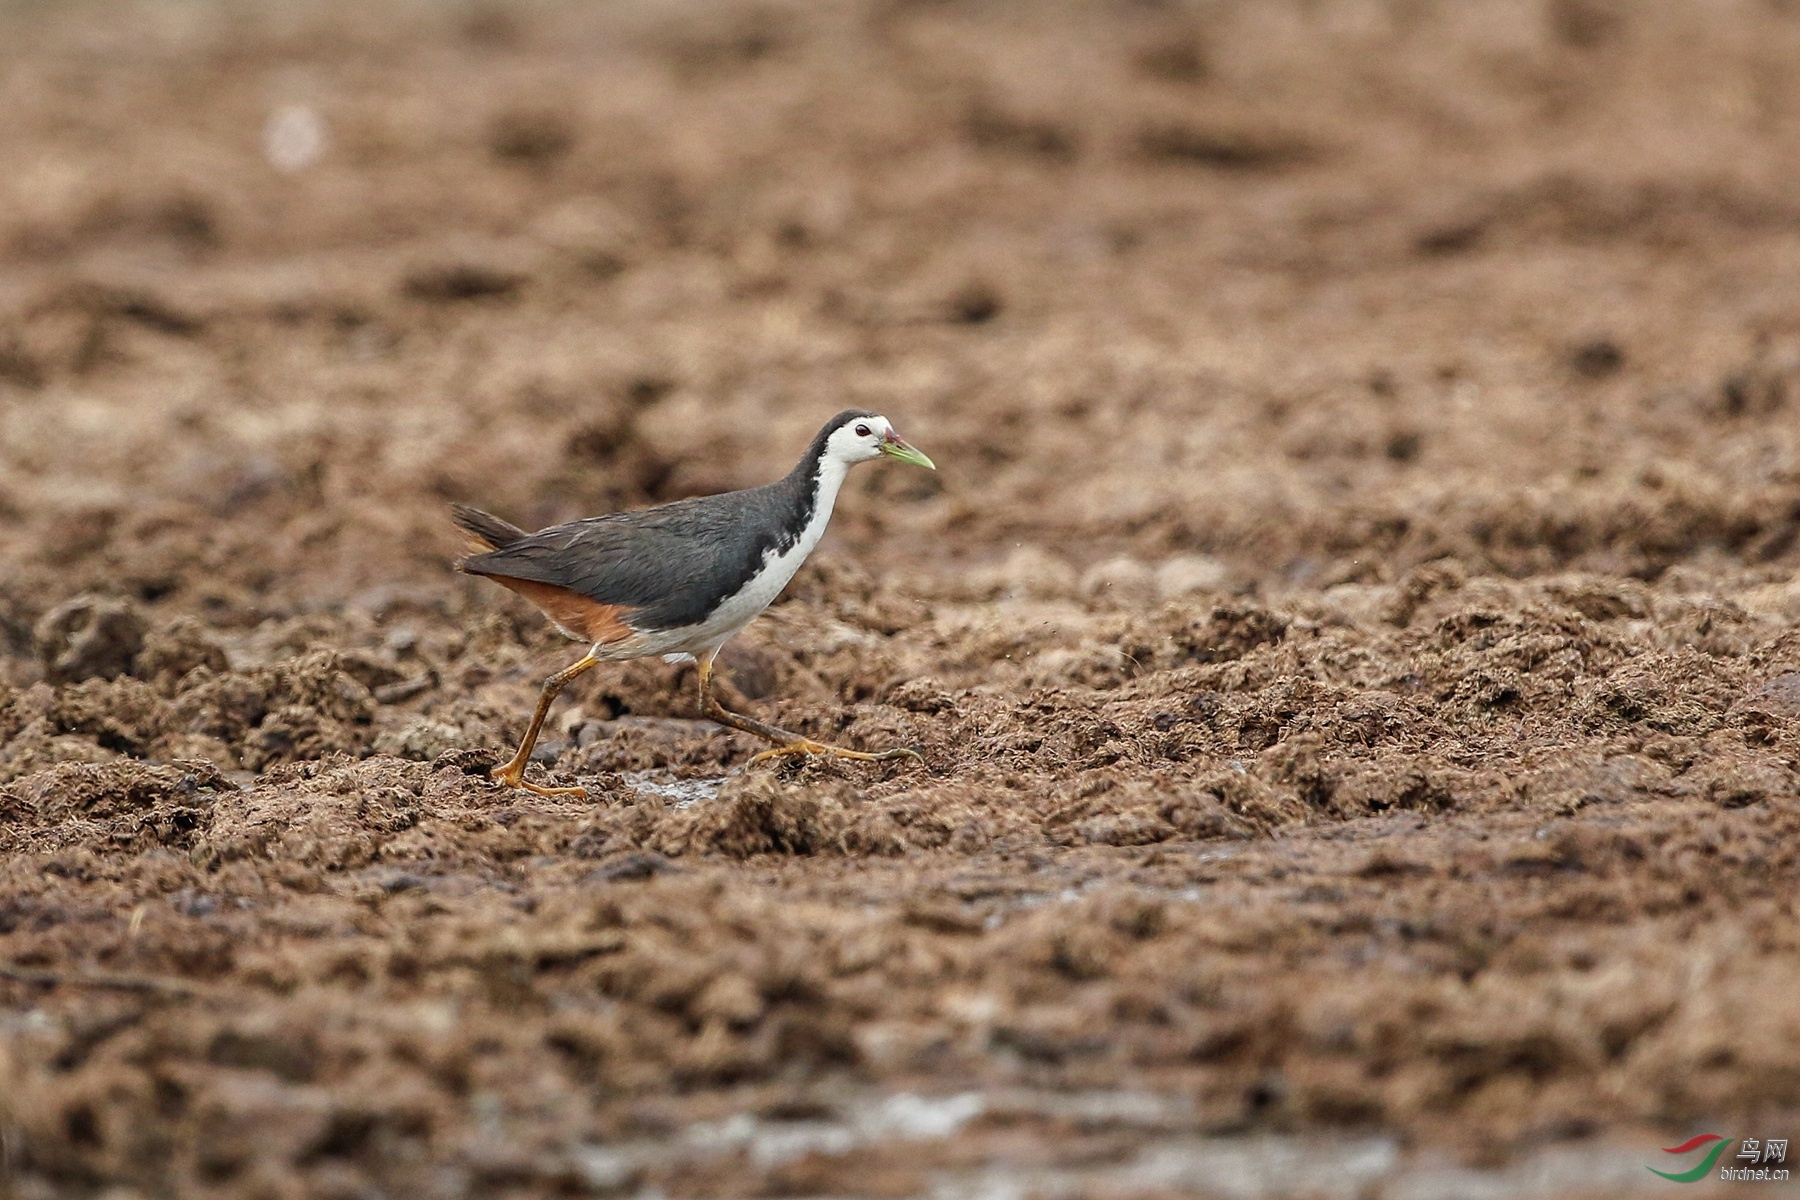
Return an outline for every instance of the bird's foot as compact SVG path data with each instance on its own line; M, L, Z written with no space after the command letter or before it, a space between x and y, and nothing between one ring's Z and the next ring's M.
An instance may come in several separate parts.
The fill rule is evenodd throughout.
M756 755L749 761L751 766L770 760L796 756L836 757L858 761L879 762L907 758L923 762L923 756L913 749L900 748L877 752L867 752L829 745L804 738L798 738L793 741L775 746Z
M586 789L578 786L572 787L551 787L534 784L525 780L523 776L523 766L507 765L490 771L490 778L505 787L524 790L534 794L547 797L571 796L585 800L587 794Z
M580 786L558 787L536 785L522 780L518 786L524 790L545 797L557 797L566 796L585 800L588 794L585 788Z

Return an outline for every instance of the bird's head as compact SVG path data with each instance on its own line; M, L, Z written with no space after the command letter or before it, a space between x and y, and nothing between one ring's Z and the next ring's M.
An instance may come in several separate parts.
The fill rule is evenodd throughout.
M839 415L827 428L824 454L848 465L884 456L933 470L935 465L930 458L898 436L887 419L874 413L851 411Z

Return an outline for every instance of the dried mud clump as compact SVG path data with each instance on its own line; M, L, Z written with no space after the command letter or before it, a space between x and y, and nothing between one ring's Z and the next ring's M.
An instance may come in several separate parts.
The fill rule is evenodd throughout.
M357 677L357 665L336 651L321 651L247 671L230 671L221 647L189 618L149 632L127 666L134 674L92 675L58 688L44 682L14 693L0 712L0 774L14 779L61 760L105 761L119 756L157 761L202 757L227 769L261 770L271 765L338 752L361 752L369 746L376 704L369 689Z
M840 848L845 821L843 807L834 797L820 795L817 790L785 786L768 774L746 778L722 790L686 834L685 847L741 858L761 854L811 855Z
M0 814L6 814L0 835L13 853L79 844L116 849L162 847L186 851L209 825L217 794L237 790L210 762L178 762L163 766L131 762L102 763L63 763L0 788Z
M241 744L244 764L251 771L301 758L318 758L329 752L361 749L366 743L375 704L370 690L347 669L345 659L333 651L321 651L245 674L207 678L186 677L193 684L174 698L169 708L172 722L191 732L213 737L229 745Z
M69 600L45 613L33 628L33 641L46 678L53 683L68 683L95 677L112 679L130 670L143 645L145 628L143 619L129 603L95 596L82 596Z
M131 674L150 683L165 695L174 695L191 672L201 668L215 676L226 673L230 668L223 648L197 619L185 616L148 631L134 660Z

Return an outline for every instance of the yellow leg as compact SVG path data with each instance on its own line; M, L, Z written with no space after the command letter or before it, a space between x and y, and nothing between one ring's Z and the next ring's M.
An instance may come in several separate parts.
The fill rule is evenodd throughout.
M862 761L886 761L909 757L922 762L922 756L913 750L903 748L877 752L866 752L821 743L741 715L724 708L712 694L711 678L714 653L696 656L700 707L704 715L719 723L774 743L774 747L753 756L751 766L769 759L798 755L812 755L836 757Z
M493 770L490 777L505 786L522 789L542 796L557 796L570 795L585 798L585 789L578 787L557 788L540 786L524 781L524 772L548 712L555 698L568 682L598 664L600 660L589 654L546 680L533 717L516 754L511 761Z

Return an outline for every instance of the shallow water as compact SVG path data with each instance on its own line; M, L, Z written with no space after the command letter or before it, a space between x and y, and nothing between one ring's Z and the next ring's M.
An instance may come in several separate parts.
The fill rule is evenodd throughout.
M635 791L671 800L675 809L685 809L716 797L728 776L697 778L678 778L665 771L635 771L622 773L621 777Z
M744 1113L688 1126L673 1138L584 1146L573 1155L580 1176L592 1188L651 1199L661 1192L631 1185L646 1172L740 1157L759 1173L813 1155L828 1159L904 1143L930 1143L980 1135L980 1129L1047 1127L1035 1150L1046 1160L1056 1156L1056 1129L1138 1133L1141 1139L1130 1153L1113 1161L1068 1166L1036 1161L1015 1137L1002 1153L979 1165L930 1172L930 1200L1059 1200L1098 1195L1201 1194L1233 1200L1283 1200L1290 1197L1353 1200L1511 1200L1558 1195L1601 1197L1640 1195L1649 1184L1643 1150L1624 1146L1568 1144L1543 1148L1496 1169L1461 1166L1438 1155L1409 1153L1392 1137L1203 1136L1193 1133L1193 1105L1184 1097L1137 1091L1048 1092L1028 1088L931 1094L847 1095L825 1105L831 1116L782 1121Z

